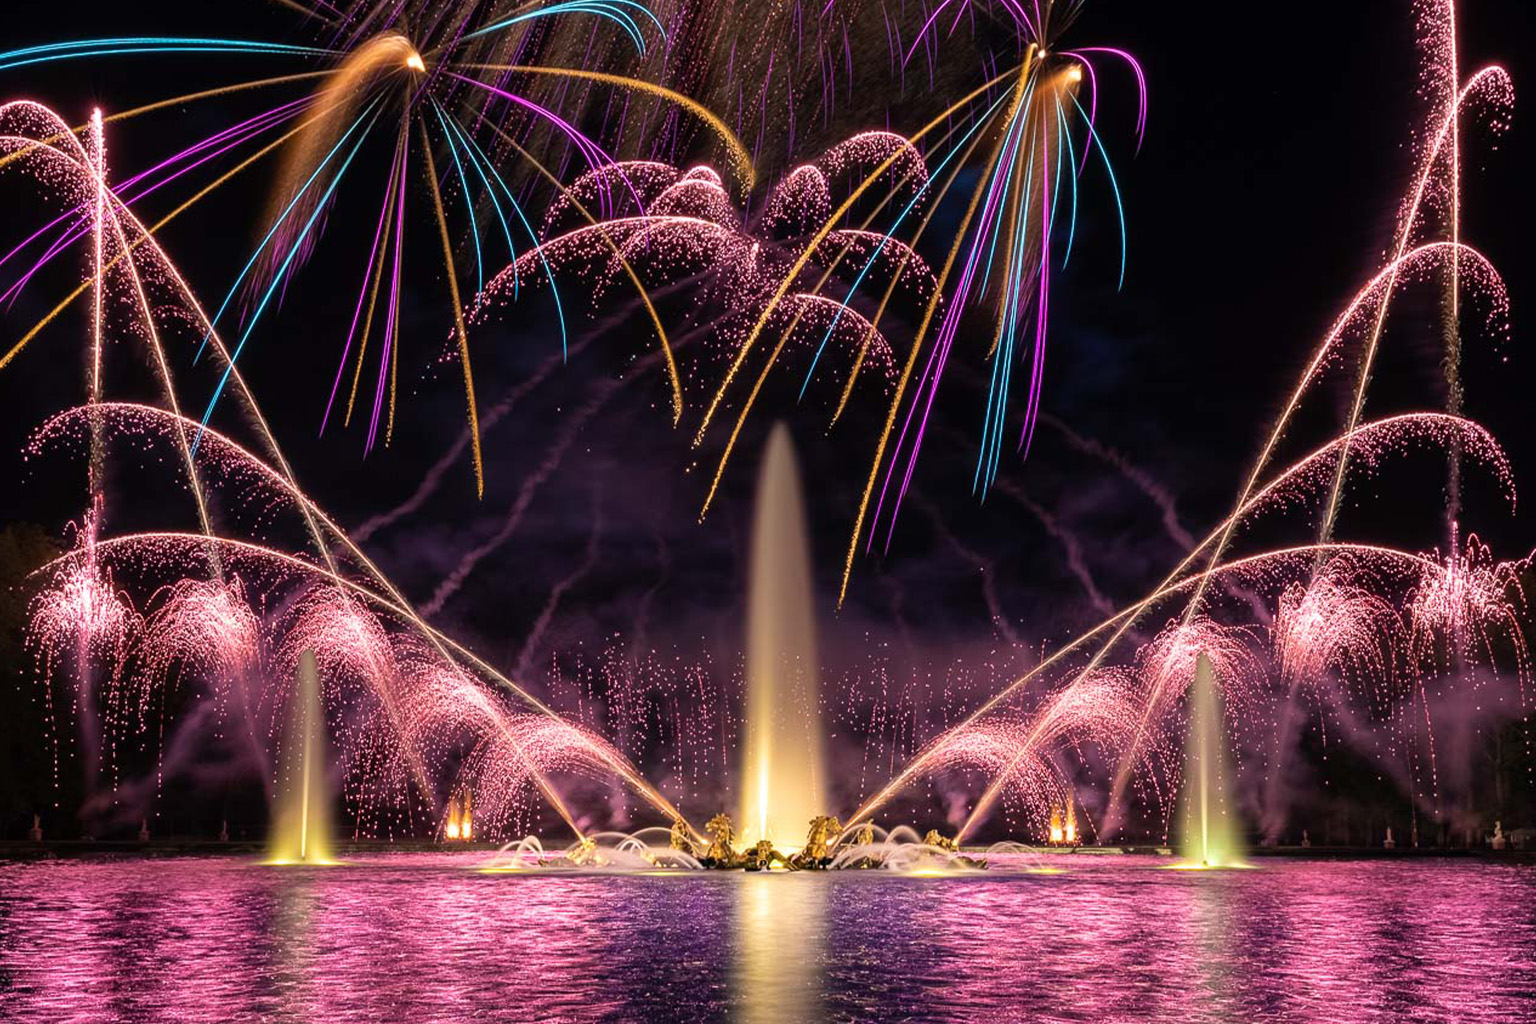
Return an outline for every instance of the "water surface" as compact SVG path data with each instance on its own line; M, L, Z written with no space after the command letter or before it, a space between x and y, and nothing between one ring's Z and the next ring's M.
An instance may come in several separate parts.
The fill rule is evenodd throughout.
M233 859L98 860L0 864L0 1019L23 1021L223 1022L748 1020L753 1021L1244 1021L1368 1022L1536 1020L1536 869L1471 861L1266 862L1258 870L1200 873L1158 871L1155 861L1129 857L1060 857L1065 873L916 878L874 872L761 876L738 873L629 875L487 874L472 870L480 855L398 855L326 869L277 869Z

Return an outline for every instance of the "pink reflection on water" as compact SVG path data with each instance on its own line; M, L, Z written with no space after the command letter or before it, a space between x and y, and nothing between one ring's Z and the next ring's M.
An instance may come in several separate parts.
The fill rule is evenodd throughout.
M1167 1021L1508 1021L1536 1017L1536 871L1470 860L1328 863L1275 862L1244 872L1173 873L1140 858L1064 856L1067 873L913 879L875 872L785 878L728 874L633 876L480 874L474 856L386 855L341 868L286 871L230 860L84 861L0 865L0 1019L34 1021L114 1020L131 1022L435 1020L837 1019Z

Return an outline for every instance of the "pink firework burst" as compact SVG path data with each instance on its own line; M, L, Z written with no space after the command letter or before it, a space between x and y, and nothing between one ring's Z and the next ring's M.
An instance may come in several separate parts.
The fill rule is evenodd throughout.
M1253 649L1253 631L1249 628L1224 625L1204 616L1197 616L1186 622L1171 622L1136 654L1136 672L1145 690L1145 698L1148 709L1158 709L1178 700L1194 679L1197 660L1202 653L1210 658L1229 716L1235 715L1237 707L1253 702L1263 685L1264 671Z
M812 350L807 384L832 341L853 355L853 365L844 378L839 411L863 366L874 366L888 383L895 374L892 348L877 326L895 292L906 302L931 296L934 277L924 261L905 243L859 226L840 228L819 239L802 267L796 258L806 240L828 218L843 178L890 161L881 179L893 193L919 202L929 179L922 158L905 139L888 132L867 132L835 145L815 161L792 169L767 195L764 212L753 221L738 208L717 171L703 166L686 169L649 161L613 165L584 174L550 210L541 230L542 244L518 258L489 283L468 320L480 324L531 285L557 286L556 276L578 277L595 298L611 290L640 290L666 345L668 330L681 341L700 333L715 339L703 358L718 364L732 363L760 313L772 306L772 324L787 343ZM634 202L621 202L610 216L595 219L588 210L621 174L633 187ZM662 322L653 303L685 290L694 306ZM867 304L854 298L861 288L872 294Z
M1411 627L1414 653L1423 659L1497 663L1497 643L1501 635L1514 657L1522 683L1529 664L1520 615L1526 604L1519 574L1528 562L1495 561L1489 548L1474 535L1469 535L1463 548L1454 544L1442 560L1436 555L1434 569L1427 567L1409 597L1407 615Z
M1351 558L1337 557L1327 562L1308 583L1292 583L1281 593L1271 633L1281 676L1297 685L1315 684L1332 671L1362 682L1372 680L1384 683L1392 664L1391 641L1399 632L1401 621L1393 604L1361 582L1370 577Z
M181 579L159 592L159 605L146 621L141 651L144 662L144 681L169 680L177 669L220 684L259 669L262 647L262 629L259 617L246 599L244 586L237 576L226 583L211 580Z

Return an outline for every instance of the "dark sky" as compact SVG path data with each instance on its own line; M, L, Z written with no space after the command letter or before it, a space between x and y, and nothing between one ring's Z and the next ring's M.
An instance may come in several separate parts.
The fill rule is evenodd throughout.
M1005 637L1033 645L1093 621L1094 604L1137 598L1180 554L1153 502L1053 423L1113 449L1175 497L1182 526L1198 536L1219 517L1312 346L1356 287L1379 267L1410 172L1412 135L1423 116L1409 0L1369 0L1254 17L1241 4L1089 2L1071 41L1126 46L1144 61L1152 100L1146 145L1134 156L1129 138L1130 82L1109 85L1114 150L1130 226L1127 287L1114 290L1114 229L1103 189L1084 211L1084 258L1059 279L1040 433L1028 462L1005 456L999 491L979 505L968 492L981 397L968 381L930 446L889 556L859 563L848 608L825 629L850 656L895 635L940 661ZM699 526L704 466L689 473L692 419L671 430L658 371L631 380L626 369L649 350L636 329L619 325L548 376L486 440L491 485L475 503L467 461L456 464L433 499L367 543L413 598L426 602L464 553L502 528L526 490L527 512L437 616L508 668L620 633L663 647L734 652L753 460L737 461L718 508ZM362 258L330 257L325 246L254 341L245 368L303 482L344 524L358 524L404 500L462 427L458 378L434 368L448 324L438 282L428 274L407 295L403 401L394 445L364 458L358 429L315 436ZM1525 298L1536 294L1536 266L1528 253L1533 137L1518 102L1513 129L1492 146L1484 131L1467 138L1465 237L1491 255L1512 293L1513 336L1502 352L1467 337L1467 409L1505 443L1519 477L1536 467L1526 399L1536 377L1523 343ZM0 457L8 471L0 517L39 520L54 530L78 511L78 475L23 464L17 452L40 418L78 398L80 353L63 323L0 377ZM250 4L29 4L5 19L3 46L130 32L237 34L304 42L306 32L281 6ZM204 59L127 58L0 73L0 96L33 96L82 121L94 102L113 109L229 79L230 69ZM869 440L850 431L826 438L820 410L795 409L780 395L774 410L792 419L806 468L823 608L827 613ZM216 305L251 244L261 191L236 189L165 233L164 240L208 305ZM1441 487L1433 460L1419 459L1381 484L1378 502L1347 513L1342 533L1424 549L1437 545ZM1503 61L1523 88L1534 43L1529 6L1508 0L1463 4L1463 68ZM547 365L559 345L547 323L524 317L477 339L483 408ZM126 173L215 129L243 106L213 103L111 130L112 165ZM1433 344L1407 328L1396 333L1368 413L1432 407L1443 400ZM1511 517L1474 485L1467 518L1505 557L1523 554L1536 538L1528 512ZM8 342L55 300L39 293L0 320ZM118 510L117 528L155 525L170 514L152 500ZM325 243L357 226L360 207L338 208ZM6 198L6 238L25 217L21 198ZM190 405L202 407L209 381L189 371ZM760 446L766 415L747 432L745 451ZM1071 566L1082 559L1097 599ZM607 324L586 316L575 335ZM1305 540L1305 521L1284 536ZM548 629L529 639L545 610Z

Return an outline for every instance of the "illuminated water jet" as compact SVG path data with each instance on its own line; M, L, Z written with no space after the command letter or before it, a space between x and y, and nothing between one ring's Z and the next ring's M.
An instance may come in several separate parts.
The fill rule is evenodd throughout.
M1183 827L1180 848L1183 859L1179 867L1195 869L1242 867L1242 840L1232 812L1229 790L1230 768L1226 754L1220 697L1215 670L1209 655L1203 652L1197 658L1191 696L1184 787Z
M822 741L810 571L810 556L799 475L789 431L781 422L771 431L759 478L751 548L747 648L747 697L740 797L742 838L749 846L763 840L799 839L810 820L825 811Z
M324 751L324 721L318 665L314 649L307 649L300 655L292 707L281 753L279 774L274 805L272 836L269 841L269 864L331 864L331 836L326 761Z

